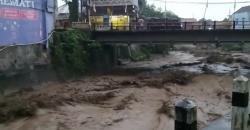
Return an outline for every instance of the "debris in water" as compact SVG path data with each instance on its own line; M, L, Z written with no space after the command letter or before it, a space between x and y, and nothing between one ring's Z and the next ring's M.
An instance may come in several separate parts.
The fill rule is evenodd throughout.
M170 70L164 73L163 81L161 82L166 83L175 83L181 85L186 85L191 82L194 76L194 74L181 70Z
M133 85L137 86L141 85L136 81L132 81L124 80L126 81L122 81L120 84L120 85L125 86Z
M114 110L121 110L125 109L128 104L132 101L136 101L137 102L138 101L134 94L129 94L131 95L124 97L126 98L123 98L119 104L114 107Z
M174 118L173 109L173 107L171 106L169 101L163 101L162 105L158 110L157 112L160 114L164 114L170 118Z
M15 120L15 119L25 117L30 117L35 115L37 107L36 105L27 101L14 97L16 98L2 98L0 102L0 122L3 122Z
M56 108L59 106L65 105L67 104L72 105L75 103L87 102L88 103L98 104L111 98L115 97L116 91L95 92L91 92L87 93L80 90L82 89L70 88L61 88L61 90L55 93L41 92L43 93L34 93L29 95L30 91L26 92L24 91L21 93L15 93L18 95L13 95L10 97L5 97L0 100L0 122L12 121L13 120L18 118L34 116L38 108Z

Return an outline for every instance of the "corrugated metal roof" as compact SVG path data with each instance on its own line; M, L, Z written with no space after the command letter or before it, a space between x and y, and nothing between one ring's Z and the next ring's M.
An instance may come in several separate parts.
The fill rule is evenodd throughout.
M250 12L250 6L247 6L243 7L236 11L234 14L239 13L246 12Z

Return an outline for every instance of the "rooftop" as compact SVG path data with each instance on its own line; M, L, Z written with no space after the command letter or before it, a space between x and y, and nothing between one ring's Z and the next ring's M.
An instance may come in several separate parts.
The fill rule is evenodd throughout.
M249 12L250 12L250 6L247 6L243 7L236 11L234 14L236 13Z
M131 5L139 7L138 6L138 0L92 0L90 4L92 6L116 6Z

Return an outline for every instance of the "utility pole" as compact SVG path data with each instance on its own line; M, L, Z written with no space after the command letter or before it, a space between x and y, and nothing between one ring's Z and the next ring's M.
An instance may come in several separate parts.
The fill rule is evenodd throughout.
M165 0L165 30L167 30L167 1Z
M80 20L82 23L83 19L83 1L85 0L81 0L80 3L80 13L81 17L80 15Z
M167 17L167 6L166 8L167 4L167 1L165 0L165 20Z
M231 10L231 9L229 9L229 13L228 18L230 22Z
M234 3L234 13L236 10L236 5L237 1L235 0Z
M208 2L210 1L207 0L207 1L204 13L203 20L205 21L207 10L208 6Z
M87 20L86 20L90 26L91 22L90 17L91 13L90 15L91 11L91 0L87 0L86 10L87 12L86 11L87 15Z
M235 21L235 17L234 14L236 10L236 5L237 1L235 0L234 3L234 11L232 15L233 21Z

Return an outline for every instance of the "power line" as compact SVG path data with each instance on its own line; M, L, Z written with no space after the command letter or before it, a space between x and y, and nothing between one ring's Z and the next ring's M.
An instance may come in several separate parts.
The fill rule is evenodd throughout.
M198 4L202 5L211 4L235 4L235 3L239 4L250 3L250 1L246 1L234 2L236 1L228 2L208 2L210 3L204 2L187 2L173 1L166 1L167 3L182 4ZM163 0L153 0L155 1L162 2L166 2Z

